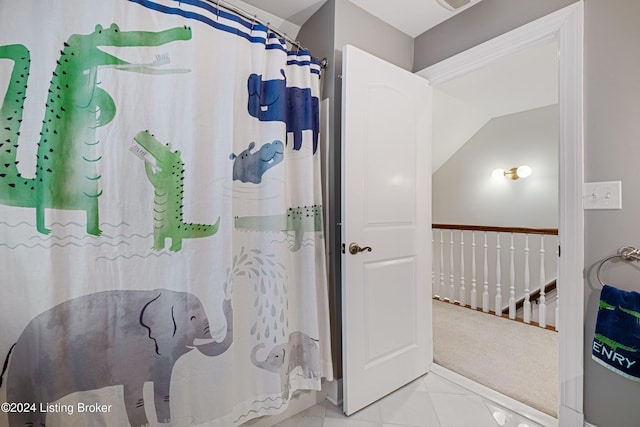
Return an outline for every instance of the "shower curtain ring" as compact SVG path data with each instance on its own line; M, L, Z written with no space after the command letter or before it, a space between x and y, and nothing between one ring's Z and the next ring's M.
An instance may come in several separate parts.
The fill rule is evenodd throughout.
M255 24L257 19L257 15L254 15L252 19L251 27L251 31L253 31L254 27Z
M220 7L219 9L220 0L217 0L216 7L216 19L217 21L219 17Z

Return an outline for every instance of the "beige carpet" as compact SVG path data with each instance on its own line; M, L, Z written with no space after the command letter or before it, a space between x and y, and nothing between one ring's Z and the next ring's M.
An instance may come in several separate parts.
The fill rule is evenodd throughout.
M440 365L501 393L557 418L558 381L557 333L444 302L433 300L434 362Z

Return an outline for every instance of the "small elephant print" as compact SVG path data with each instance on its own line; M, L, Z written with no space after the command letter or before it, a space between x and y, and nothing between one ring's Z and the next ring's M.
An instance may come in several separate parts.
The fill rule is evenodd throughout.
M315 339L300 331L294 331L289 336L289 341L275 346L261 359L258 353L265 349L265 344L261 343L257 344L252 350L251 355L251 361L255 366L280 375L282 395L283 400L289 399L290 395L290 380L289 375L295 368L300 367L305 378L319 378L321 375L319 349L319 340Z

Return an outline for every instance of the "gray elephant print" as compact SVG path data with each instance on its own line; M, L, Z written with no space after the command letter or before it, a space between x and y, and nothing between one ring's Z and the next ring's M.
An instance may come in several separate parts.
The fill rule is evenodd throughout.
M290 398L290 375L297 367L301 368L304 378L318 378L321 376L319 356L319 341L310 337L304 333L299 331L290 333L288 342L274 346L265 357L261 361L257 353L266 346L262 342L253 347L251 354L251 361L257 367L276 373L280 374L282 397L283 401Z
M25 328L12 350L6 385L7 402L31 402L38 405L53 402L71 393L98 389L109 386L123 385L124 403L131 426L135 427L148 424L144 406L143 389L145 382L153 382L156 413L159 422L171 421L169 395L171 375L174 364L181 356L196 348L207 357L221 355L231 346L233 339L233 313L231 300L223 300L222 308L227 324L226 334L222 342L214 342L210 333L208 320L200 300L193 294L160 289L149 291L118 290L96 293L66 301L35 317ZM46 413L33 412L29 413L9 413L9 426L44 426Z

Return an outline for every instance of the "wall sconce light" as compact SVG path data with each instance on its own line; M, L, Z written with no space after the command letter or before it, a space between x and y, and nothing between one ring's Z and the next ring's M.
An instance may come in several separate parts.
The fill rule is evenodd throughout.
M528 165L523 165L517 168L515 167L508 170L499 169L495 169L492 173L492 177L495 179L500 179L504 177L507 177L513 180L516 180L520 178L525 178L531 175L533 170Z

